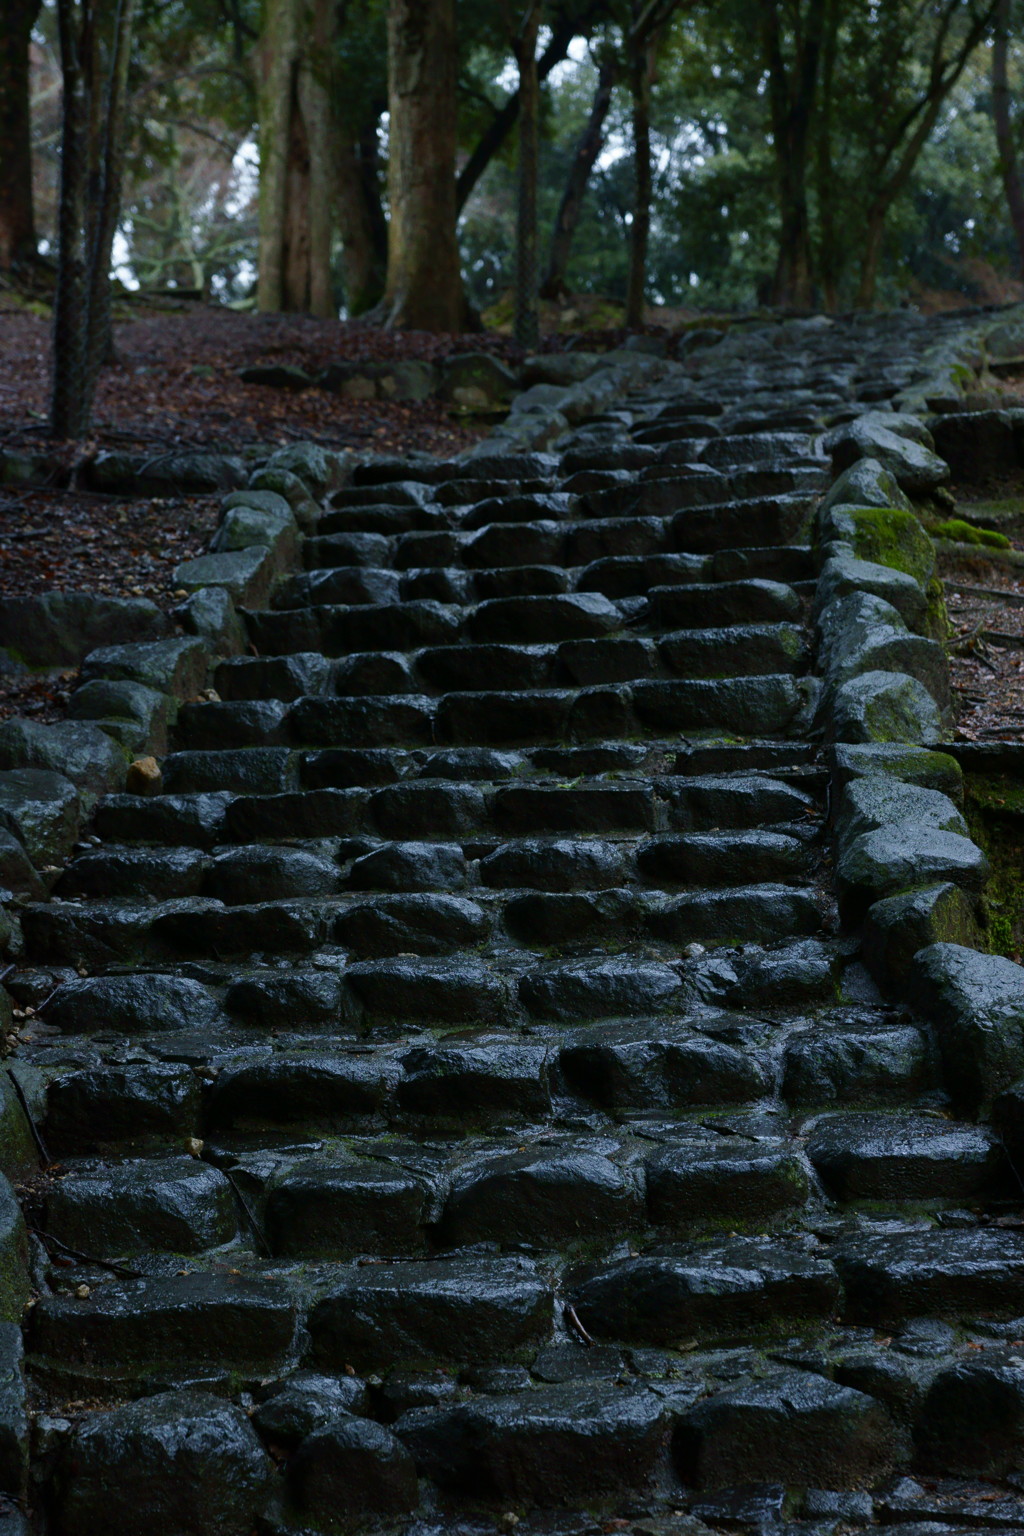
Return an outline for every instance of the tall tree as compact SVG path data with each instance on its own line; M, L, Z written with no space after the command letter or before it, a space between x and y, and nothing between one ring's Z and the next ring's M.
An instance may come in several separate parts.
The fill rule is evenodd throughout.
M613 50L605 48L600 55L598 74L589 115L575 147L555 221L548 260L540 290L542 296L551 299L559 298L565 291L565 274L587 184L604 142L603 128L611 105L613 92L620 70L619 60Z
M1012 227L1018 250L1018 272L1024 277L1024 195L1012 130L1010 90L1007 75L1007 59L1009 36L1010 0L1000 0L996 15L992 52L992 110L999 155L999 165Z
M36 253L36 241L32 187L31 137L29 79L29 47L32 28L40 7L40 0L4 0L4 41L0 51L0 269L6 269Z
M377 304L383 295L386 275L388 231L382 200L382 183L377 130L387 106L386 45L386 16L381 0L338 0L336 11L337 23L331 91L334 120L333 132L337 221L343 247L345 299L349 315L360 315Z
M346 303L349 316L357 316L373 308L383 296L387 268L388 226L381 200L375 124L357 136L341 135L335 146L336 203L339 229L343 246Z
M260 176L260 220L257 303L262 311L303 311L328 317L335 313L330 274L331 210L334 190L330 96L328 82L334 18L333 0L266 0L259 50Z
M124 155L125 106L135 0L57 0L63 84L58 280L54 308L51 409L51 431L59 438L80 438L88 430L99 369L111 351L110 310L110 271L112 242L118 223Z
M519 75L520 126L518 168L516 251L515 314L514 332L517 341L526 348L535 349L539 341L537 192L539 117L539 89L536 50L540 24L540 0L529 0L525 16L514 43Z
M389 96L390 121L388 183L391 216L387 279L382 311L386 325L435 331L459 331L464 307L455 230L456 70L454 0L389 0L388 25Z
M760 0L761 46L768 82L768 99L779 203L780 227L778 254L772 286L773 303L808 310L813 303L813 271L807 179L811 133L828 0L799 0L785 7L789 21L779 0Z
M863 14L862 37L871 41L870 57L875 61L874 109L868 152L860 168L868 194L864 214L862 254L856 300L858 307L869 308L874 304L887 218L892 205L906 187L949 94L994 21L999 0L916 0L910 5L895 4L875 16L873 7Z
M493 115L458 173L456 187L456 207L460 214L486 168L500 151L517 122L520 108L519 88L493 109ZM575 37L588 35L596 18L606 6L606 0L579 0L559 7L553 19L548 39L537 65L538 84L543 85L555 67L567 58L570 45Z

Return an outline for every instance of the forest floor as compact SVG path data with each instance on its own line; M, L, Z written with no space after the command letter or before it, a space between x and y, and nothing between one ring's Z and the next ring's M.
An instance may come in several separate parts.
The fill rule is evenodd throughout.
M460 352L485 350L512 362L522 354L508 337L493 333L465 336L383 332L363 324L241 313L197 304L129 314L115 325L116 362L100 377L91 436L83 444L53 444L46 429L50 331L49 315L32 313L0 296L0 452L57 450L65 466L81 464L101 450L233 449L311 439L331 448L381 452L425 451L440 457L452 456L487 432L491 423L464 417L442 402L350 401L317 388L295 391L241 383L237 372L249 364L274 362L316 371L338 360L437 359ZM219 496L160 499L116 497L78 489L27 489L0 485L0 598L54 590L85 590L150 598L164 608L174 605L172 573L177 563L201 553L216 523ZM965 565L943 555L940 568L947 582L958 737L977 740L1024 739L1024 572L980 559ZM0 719L21 712L43 721L61 718L74 674L29 680L0 677ZM579 335L574 344L616 345L626 332ZM1024 551L1024 520L1009 531L1015 547ZM569 336L546 336L545 350L565 348ZM977 489L965 486L957 494L966 504L977 497Z

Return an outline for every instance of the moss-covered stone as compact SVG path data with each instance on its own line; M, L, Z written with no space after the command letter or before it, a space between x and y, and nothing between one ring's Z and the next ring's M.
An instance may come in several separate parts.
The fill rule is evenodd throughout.
M985 547L1002 549L1011 548L1011 540L1005 535L996 531L980 528L960 518L950 518L936 525L933 529L933 535L939 539Z
M832 730L837 741L865 743L925 743L940 740L942 729L938 707L921 683L905 674L879 671L868 671L844 683L836 692L833 708Z
M926 610L921 626L921 634L945 644L950 637L951 629L945 602L945 589L940 578L935 574L926 585Z
M13 1189L6 1177L0 1176L0 1321L20 1323L30 1288L27 1230Z
M900 570L924 584L930 580L935 570L935 553L930 539L914 513L892 508L861 507L844 509L841 515L851 520L854 532L853 542L859 558Z
M973 948L984 948L984 939L977 920L974 901L952 882L944 882L879 900L869 909L865 925L863 952L868 969L879 984L897 987L905 979L917 950L933 943L946 942Z
M967 780L966 813L972 837L988 856L992 872L984 894L984 910L987 926L987 946L990 952L1018 960L1024 951L1024 784L1009 775L972 776Z
M854 778L875 774L885 774L906 783L936 790L946 795L958 806L963 806L964 794L962 769L956 760L947 753L917 746L893 743L875 744L838 744L833 750L833 773L840 786Z
M0 1073L0 1170L8 1178L37 1167L38 1159L28 1122L9 1076L5 1073ZM3 993L0 997L0 1018L10 1005L9 994Z

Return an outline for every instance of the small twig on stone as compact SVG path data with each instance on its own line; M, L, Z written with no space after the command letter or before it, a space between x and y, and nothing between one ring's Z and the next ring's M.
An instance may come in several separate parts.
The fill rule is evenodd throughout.
M587 1348L595 1346L595 1341L589 1334L581 1322L572 1304L566 1304L563 1310L564 1319Z
M37 1149L45 1165L51 1164L52 1159L45 1142L36 1124L23 1089L14 1072L8 1067L5 1072L12 1084L22 1110L24 1114Z
M246 1198L237 1181L229 1170L221 1169L231 1186L242 1208L252 1230L268 1257L272 1257L272 1249L255 1213Z
M47 1247L54 1247L67 1256L77 1261L95 1265L119 1276L132 1279L142 1278L141 1272L112 1261L107 1261L94 1255L74 1249L51 1234L31 1226L26 1229Z

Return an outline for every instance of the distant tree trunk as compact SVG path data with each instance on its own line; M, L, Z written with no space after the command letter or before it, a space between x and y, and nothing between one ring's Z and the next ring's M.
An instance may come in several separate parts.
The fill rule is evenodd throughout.
M779 198L780 224L779 248L772 293L774 303L800 309L810 309L813 302L813 270L808 209L807 172L811 120L818 83L819 65L827 0L808 0L806 14L797 6L793 61L787 65L782 40L783 23L778 0L761 0L763 54L768 74L768 91Z
M311 46L306 52L298 76L298 104L306 130L308 154L308 307L311 314L324 318L336 318L331 268L331 252L333 189L333 129L329 82L333 38L332 33L333 0L313 0Z
M35 254L36 248L32 187L29 76L29 47L31 31L40 7L40 0L7 0L5 7L4 43L0 50L0 269L5 269Z
M630 81L632 100L632 121L635 180L634 202L630 236L625 322L627 327L640 328L644 323L647 253L649 241L652 180L650 127L651 86L656 45L652 37L648 36L635 44L630 62ZM643 0L634 0L634 13L639 10Z
M831 0L825 26L822 53L820 95L815 152L819 235L818 244L818 276L825 308L830 312L837 310L839 303L840 249L836 231L836 177L833 159L832 135L835 71L838 47L838 17L839 0Z
M55 438L77 439L87 430L89 415L85 386L85 348L88 322L87 287L87 213L89 104L86 59L92 54L86 19L75 0L58 0L58 25L63 80L60 196L58 214L59 261L55 295L50 426Z
M93 389L101 366L113 358L110 273L113 243L119 221L125 152L125 114L135 0L116 0L111 37L94 40L94 81L107 80L105 91L94 87L92 94L94 108L90 142L89 208L90 232L88 287L89 324L86 346L86 373Z
M884 197L876 197L870 204L865 218L860 273L855 303L857 308L869 309L873 306L885 235L885 225L889 202Z
M999 163L1009 212L1018 250L1018 274L1024 277L1024 196L1012 133L1010 96L1007 77L1007 58L1010 0L1001 0L997 11L992 54L992 110L999 154Z
M260 120L260 201L257 303L260 310L310 312L327 318L335 313L331 288L330 253L332 185L330 100L327 79L330 58L332 6L323 0L267 0L260 46L259 102Z
M389 188L391 214L388 269L382 316L388 326L452 332L460 329L463 307L459 257L455 234L456 64L454 0L389 0L388 20L389 107L390 111Z
M517 204L515 306L514 338L524 347L534 350L539 342L537 193L538 162L539 92L536 50L540 20L540 5L533 3L515 43L519 75L518 93L520 105Z
M943 104L975 50L996 18L1000 0L979 0L977 8L972 10L958 42L946 53L949 25L964 0L946 0L935 35L930 58L923 61L926 83L912 111L905 113L895 132L880 145L876 161L871 170L871 197L868 207L859 284L855 301L858 308L873 307L888 211L908 183L918 159L935 126Z
M576 145L555 223L547 267L540 290L542 296L549 299L558 298L565 290L565 278L571 246L580 215L584 193L592 170L603 144L603 128L610 106L619 68L618 61L611 54L602 61L588 120Z
M54 312L51 429L56 437L77 439L88 431L98 371L111 349L109 281L111 250L119 214L123 153L126 86L135 0L111 0L105 5L84 0L58 0L58 21L63 77L61 189L59 211L59 260Z
M359 315L372 308L383 296L387 262L387 224L382 210L375 160L376 136L375 125L372 134L373 156L369 159L364 149L366 139L341 138L336 146L335 163L338 220L343 246L346 306L351 316Z
M289 167L292 151L293 100L299 49L298 30L299 0L266 0L259 52L258 91L260 165L257 306L260 311L279 311L285 307L287 253L286 225L289 207Z

